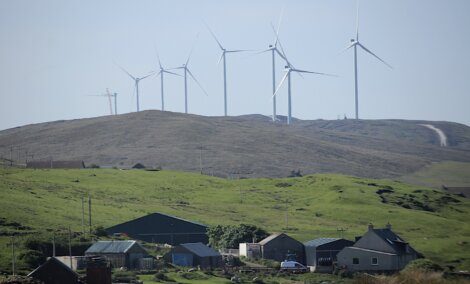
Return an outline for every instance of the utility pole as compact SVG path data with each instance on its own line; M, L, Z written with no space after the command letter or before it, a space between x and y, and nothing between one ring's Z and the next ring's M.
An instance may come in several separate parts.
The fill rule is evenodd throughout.
M91 197L89 194L88 196L89 218L89 233L91 236L92 232L92 218L91 211L92 213L91 204Z
M70 269L72 269L73 271L72 257L71 240L71 232L70 225L68 229L69 239L68 237L69 243L69 253Z
M199 156L200 160L200 173L202 176L203 172L202 159L202 149L203 147L201 143L200 150L200 158Z
M286 199L285 204L286 211L285 212L286 230L287 228L288 230L288 199Z
M339 237L342 238L343 238L343 232L347 230L343 228L337 228L338 234L339 232Z
M13 159L12 154L13 150L13 146L10 146L10 166L13 166Z
M55 236L55 231L53 234L53 238L52 242L53 246L53 252L52 256L55 257L56 257L56 251Z
M12 236L11 240L12 252L12 274L13 276L16 275L16 270L15 272L16 266L15 268L16 264L15 247L15 236Z
M82 232L84 236L85 234L85 228L84 213L84 197L83 194L81 198L82 214Z

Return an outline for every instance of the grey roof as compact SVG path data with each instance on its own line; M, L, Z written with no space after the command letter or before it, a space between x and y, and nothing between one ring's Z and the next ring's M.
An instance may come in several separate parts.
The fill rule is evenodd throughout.
M406 252L406 245L408 245L408 243L402 239L391 230L391 229L386 228L384 229L373 229L373 232L385 241L394 249L397 254L405 254ZM413 252L417 253L410 245L409 247L412 252Z
M136 241L132 240L117 241L111 240L113 241L99 241L95 243L85 251L86 254L95 253L126 253L132 246L136 244L140 246Z
M313 247L317 247L321 245L336 241L337 240L339 240L339 238L316 238L318 239L311 240L307 242L304 243L305 246Z
M260 245L264 245L283 234L284 233L275 233L273 234L272 234L259 242Z
M207 246L202 243L198 242L199 243L189 243L179 244L183 247L197 255L201 257L218 256L220 256L220 253L213 249Z

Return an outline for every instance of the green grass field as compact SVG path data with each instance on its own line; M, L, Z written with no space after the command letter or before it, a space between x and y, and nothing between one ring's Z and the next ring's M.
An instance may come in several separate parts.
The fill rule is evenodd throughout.
M93 225L111 226L153 212L161 212L210 225L247 223L257 225L271 232L283 231L302 241L322 237L338 237L338 228L345 228L344 237L351 239L364 233L369 222L382 227L388 222L393 225L393 229L426 256L442 264L450 264L463 269L470 269L469 245L470 241L470 226L468 219L470 208L468 199L450 195L438 190L406 184L398 181L365 179L339 175L327 174L310 175L301 178L228 180L194 174L168 171L117 170L109 169L63 170L0 169L0 216L2 220L0 242L0 271L8 271L10 264L9 234L18 230L20 224L22 233L39 235L70 226L74 232L81 232L81 197L92 195ZM377 194L378 189L387 189L392 192Z
M414 173L406 175L401 178L404 182L437 188L441 188L443 185L457 187L470 187L470 163L450 161L433 163Z

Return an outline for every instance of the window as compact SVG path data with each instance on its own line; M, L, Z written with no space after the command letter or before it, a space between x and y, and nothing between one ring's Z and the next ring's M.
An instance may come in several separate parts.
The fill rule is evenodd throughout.
M353 258L353 264L359 264L359 258Z
M376 257L372 257L371 260L371 264L374 265L378 265L378 258Z

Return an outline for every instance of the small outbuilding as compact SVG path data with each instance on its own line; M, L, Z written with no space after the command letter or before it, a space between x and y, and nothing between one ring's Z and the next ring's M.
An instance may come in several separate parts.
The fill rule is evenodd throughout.
M208 244L207 227L204 225L161 213L154 213L105 229L109 235L118 234L123 234L135 239L147 242L176 245L183 243L190 243L201 242L205 244Z
M146 250L138 243L134 240L130 240L118 241L113 240L111 241L99 241L95 243L85 251L85 256L100 256L105 257L108 262L110 263L112 268L119 268L124 267L128 269L140 269L141 267L142 259L148 258L148 254Z
M390 273L398 271L404 268L411 261L421 257L421 254L412 248L409 243L404 240L391 230L391 225L389 224L384 229L375 229L371 223L367 232L355 242L353 246L346 247L338 253L337 257L338 263L338 268L353 272L357 271L376 272Z
M271 235L259 242L260 247L261 251L261 257L265 259L270 259L275 260L281 262L287 259L294 260L300 263L305 264L304 245L300 242L283 233L279 233Z
M75 284L79 283L79 275L70 268L54 257L51 257L45 262L33 271L27 276L40 281L41 281L45 284Z
M182 266L192 266L190 267L198 266L204 269L211 269L223 266L223 260L221 254L217 251L209 247L204 244L199 242L200 243L184 243L176 246L172 248L170 254L171 258L171 262L175 265Z
M334 267L333 266L337 259L337 254L344 248L348 246L352 246L355 242L338 238L318 238L304 243L305 249L306 260L306 264L312 272L332 272Z

